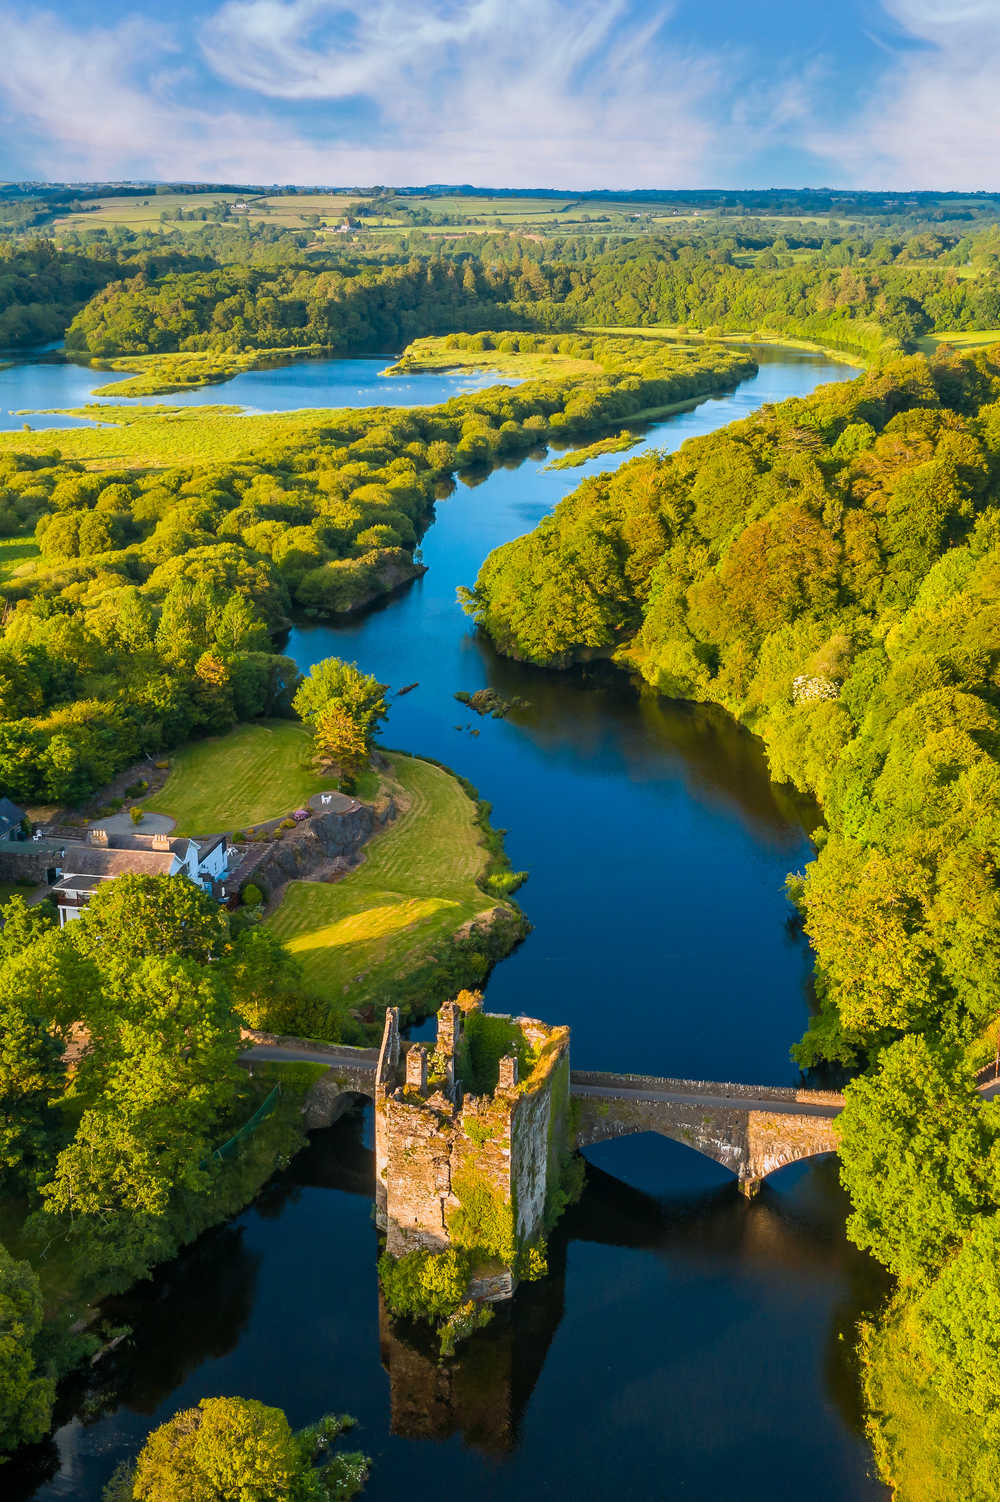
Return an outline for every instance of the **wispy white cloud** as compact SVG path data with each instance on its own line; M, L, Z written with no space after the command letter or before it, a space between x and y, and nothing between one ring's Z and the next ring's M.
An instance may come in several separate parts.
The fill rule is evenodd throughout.
M82 31L52 14L0 8L5 54L0 93L49 176L153 175L288 181L467 181L577 186L703 181L723 131L709 104L722 88L721 59L670 46L667 7L638 18L625 0L428 0L418 6L404 0L229 0L199 28L201 87L187 73L185 39L169 27L138 19ZM349 122L351 103L363 105L365 131Z
M867 100L837 127L809 130L806 140L811 149L837 165L857 186L956 189L997 188L1000 183L1000 107L997 82L1000 77L1000 0L883 0L885 11L898 29L895 48L890 46L890 61Z
M204 10L150 20L154 0L107 0L125 18L90 24L36 8L35 0L0 0L0 173L72 178L141 176L222 180L343 183L457 181L532 186L649 186L759 183L763 164L792 164L791 180L851 181L868 186L995 186L1000 149L1000 112L995 101L1000 54L1000 0L884 0L865 69L851 74L846 43L837 54L748 43L740 50L728 45L708 15L697 43L666 0L203 0Z

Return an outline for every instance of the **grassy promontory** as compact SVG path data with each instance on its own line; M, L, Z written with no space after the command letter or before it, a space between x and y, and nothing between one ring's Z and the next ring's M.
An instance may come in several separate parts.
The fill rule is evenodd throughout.
M315 1037L360 1039L358 1024L380 1027L385 1005L399 1005L417 1016L433 1010L448 994L483 981L494 963L523 937L527 927L518 909L502 895L517 883L505 871L498 837L489 829L486 811L460 779L435 763L394 752L381 786L396 802L398 813L367 845L362 863L336 883L293 881L268 923L302 965L306 989L321 1000L307 1030Z

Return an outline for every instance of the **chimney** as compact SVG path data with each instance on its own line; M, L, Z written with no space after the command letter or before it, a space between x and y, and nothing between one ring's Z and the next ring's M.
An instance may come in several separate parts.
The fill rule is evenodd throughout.
M516 1056L512 1055L500 1057L499 1065L498 1089L512 1090L518 1084L518 1064Z
M88 833L88 841L92 846L108 847L109 839L107 831L101 828L91 828Z
M154 833L152 837L152 849L158 851L170 851L170 839L169 835L162 833Z
M427 1084L427 1050L422 1044L417 1044L410 1047L406 1056L406 1089L418 1091L422 1094L426 1092Z

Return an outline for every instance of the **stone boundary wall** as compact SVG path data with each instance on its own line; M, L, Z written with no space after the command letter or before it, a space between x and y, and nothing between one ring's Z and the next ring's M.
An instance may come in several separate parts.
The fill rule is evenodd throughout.
M339 1044L332 1044L291 1035L281 1035L250 1029L241 1029L242 1042L253 1045L266 1045L305 1053L330 1055L331 1066L340 1063L346 1066L352 1064L374 1071L379 1057L379 1050L362 1048Z
M736 1100L765 1101L769 1100L805 1104L844 1106L844 1096L837 1092L800 1089L793 1087L759 1086L740 1083L657 1077L634 1074L573 1070L570 1077L571 1087L592 1087L621 1090L628 1093L646 1091L676 1094L731 1098Z

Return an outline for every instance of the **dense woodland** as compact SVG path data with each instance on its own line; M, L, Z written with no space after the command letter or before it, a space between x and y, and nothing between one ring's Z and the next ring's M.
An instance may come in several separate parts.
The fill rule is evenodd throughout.
M136 758L257 716L287 714L295 684L294 666L272 650L272 638L299 612L322 616L350 611L417 575L413 552L432 515L435 492L457 470L481 469L546 441L620 421L637 411L714 391L752 372L753 362L734 352L609 339L575 341L573 348L595 357L595 375L497 388L433 408L341 412L308 441L286 439L238 464L113 472L50 456L0 458L0 527L10 536L32 529L42 556L30 575L7 581L0 647L0 783L14 799L75 803ZM524 335L526 344L554 344Z
M814 227L715 218L698 234L603 235L464 234L425 243L411 237L361 246L316 242L310 233L267 225L210 225L189 234L101 230L66 233L59 241L28 235L0 244L0 347L23 347L65 335L70 349L95 356L212 350L239 351L318 344L340 354L362 349L390 350L423 333L488 327L568 329L583 325L686 325L701 331L770 331L825 341L864 354L906 349L927 332L991 327L1000 322L1000 240L994 226L931 228L908 234L881 227L831 236Z
M350 611L417 573L419 538L450 478L732 383L753 367L733 351L580 335L580 327L673 325L705 332L768 330L859 351L873 362L865 375L586 482L533 532L489 557L467 603L503 651L556 667L594 655L614 657L662 695L720 703L763 738L775 777L815 795L824 810L816 858L790 885L816 956L816 1017L794 1052L803 1067L851 1075L842 1122L841 1172L853 1204L849 1232L898 1278L896 1302L862 1342L873 1435L884 1474L897 1478L921 1433L934 1433L931 1494L987 1502L999 1463L1000 1109L977 1095L974 1071L992 1052L1000 1007L1000 357L906 354L928 332L1000 326L1000 235L968 205L844 205L869 221L834 235L749 218L780 206L746 199L696 233L533 236L484 230L425 243L421 223L377 247L316 245L311 233L215 224L183 234L96 230L49 239L25 233L0 246L0 346L61 337L83 356L393 348L418 333L490 329L497 345L590 359L595 373L496 388L434 408L340 413L307 437L288 435L233 462L94 470L54 452L0 458L0 535L37 540L38 565L6 581L0 650L0 790L21 801L78 802L135 758L251 717L290 714L298 676L274 643L293 615ZM229 1060L238 1018L253 1015L254 987L290 984L280 948L216 925L217 913L155 911L163 943L133 930L104 892L111 943L87 944L96 924L64 937L17 908L0 936L0 997L4 998L0 1099L16 1102L0 1131L0 1168L94 1268L95 1287L122 1286L196 1228L214 1182L204 1155L240 1112ZM47 1348L39 1293L24 1265L0 1253L0 1300L26 1331L15 1403L0 1412L0 1448L43 1432L65 1352ZM61 1051L70 1024L82 1017L96 1041L72 1114L48 1108L64 1083ZM197 1056L157 1021L209 1018ZM150 1084L161 1065L177 1071L179 1094L163 1107ZM11 228L36 226L46 210L11 201ZM186 1089L201 1102L180 1136Z
M825 814L816 860L790 884L816 957L817 1017L794 1052L800 1063L862 1069L840 1123L842 1176L853 1202L849 1233L899 1277L904 1293L896 1313L932 1395L1000 1443L1000 1392L994 1379L1000 1331L992 1312L1000 1220L1000 1111L977 1095L973 1069L991 1055L1000 999L1000 551L1000 358L991 352L967 360L905 358L686 444L676 455L637 458L610 475L589 479L532 533L491 554L467 603L503 651L555 665L595 654L617 656L663 695L721 703L763 737L774 776L817 796ZM887 1466L894 1465L893 1442L882 1437Z

